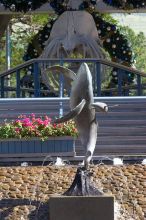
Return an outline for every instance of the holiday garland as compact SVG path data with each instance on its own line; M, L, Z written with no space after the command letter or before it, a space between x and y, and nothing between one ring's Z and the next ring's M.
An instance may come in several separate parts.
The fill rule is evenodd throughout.
M39 8L44 4L48 2L57 14L61 15L64 11L71 10L76 10L68 7L68 0L36 0L38 1L34 0L0 0L0 2L5 8L10 10L13 11L22 12L26 12L31 10L35 10ZM95 9L96 1L97 0L82 0L84 1L80 4L78 9L77 10L85 10L92 11Z
M75 10L68 6L68 0L36 0L0 0L0 4L4 5L4 7L12 11L22 12L26 12L31 10L35 10L39 8L44 4L48 2L55 11L57 14L61 14L65 11L69 10ZM122 9L127 10L141 8L145 8L146 6L146 0L103 0L104 3L111 6ZM79 6L77 10L86 10L90 12L95 10L96 2L98 1L94 0L83 0L83 1Z
M99 14L94 12L95 13L92 13L93 18L96 24L97 30L98 30L99 38L102 40L104 49L108 52L110 56L112 61L119 63L120 63L127 66L131 66L134 61L134 57L130 46L128 41L126 37L122 34L120 32L117 28L116 25L114 25L108 22L104 21L103 17L99 16ZM130 73L129 74L125 74L125 80L124 78L125 83L129 84L130 83L134 80L134 74ZM112 72L112 81L115 85L116 84L118 80L118 75L117 70L115 67Z
M47 41L48 39L53 25L57 18L56 18L54 19L53 19L49 22L36 34L29 44L25 53L24 58L23 56L24 61L27 61L31 59L36 58L40 56L45 46L46 39ZM33 71L34 73L33 66L34 65L31 65L25 69L25 74L23 78L21 80L21 84L22 88L24 86L30 88L34 88ZM48 90L40 78L40 89L48 91ZM50 97L57 96L53 93L49 92L49 94L44 92L40 95L45 96L52 96ZM33 92L32 93L33 95Z
M39 8L44 4L48 2L48 0L0 0L0 4L4 5L5 8L10 10L13 11L22 12L26 12L31 10L35 10Z
M146 0L103 0L103 2L111 6L122 9L127 10L137 9L141 8L145 8L146 6Z
M36 58L41 55L42 52L45 46L45 42L49 39L50 33L52 29L53 25L57 19L58 18L54 18L46 24L34 37L31 41L28 46L25 54L23 59L26 61L31 59Z
M83 2L79 5L78 9L70 8L68 4L68 1L62 0L50 0L50 4L51 6L58 15L59 13L59 15L66 11L79 10L86 10L90 12L94 11L95 9L96 4L96 0L83 0Z

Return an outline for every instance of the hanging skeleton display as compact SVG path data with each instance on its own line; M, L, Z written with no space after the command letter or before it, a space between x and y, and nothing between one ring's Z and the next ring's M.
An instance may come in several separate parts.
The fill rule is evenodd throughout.
M133 64L134 60L133 54L131 48L127 39L114 24L108 22L104 20L104 17L95 12L95 6L97 1L89 0L84 1L82 0L67 0L61 1L57 0L51 0L50 4L54 10L59 16L52 20L47 24L46 24L42 30L40 30L36 36L28 46L26 53L24 57L25 61L31 59L38 57L45 58L45 59L52 58L69 58L74 57L79 58L95 58L100 59L105 58L105 52L103 48L108 52L110 56L112 61L119 62L126 66L130 66ZM59 79L54 74L50 74L50 87L56 89L59 85ZM117 84L118 74L116 69L113 69L111 72L110 84L113 85ZM125 83L129 84L133 82L134 76L130 73L125 76ZM41 71L46 71L47 66L41 67ZM106 78L105 77L104 71L102 68L102 79ZM74 69L70 66L67 66L72 70L78 69L78 64ZM33 73L33 67L31 67L31 73ZM55 92L56 96L58 94ZM91 66L90 68L92 73Z
M41 58L45 59L50 58L70 58L73 54L79 56L80 54L82 58L94 58L101 59L105 58L105 55L102 48L102 44L100 40L99 39L98 32L94 21L93 18L88 12L84 11L67 11L62 14L59 17L54 24L51 31L49 39L46 41L45 45L46 45L41 55ZM59 78L58 76L53 74L54 73L50 73L49 82L50 88L57 94L59 90ZM66 84L66 79L64 79L64 87L65 91L69 91L68 86L67 82ZM42 65L44 66L41 68L42 75L46 70L47 66ZM78 65L77 63L77 67L78 69Z
M67 11L60 15L56 22L54 24L48 40L41 56L41 58L55 58L70 57L72 53L77 54L81 54L83 58L104 58L104 53L102 49L102 45L100 40L99 39L97 29L94 21L92 16L87 12L83 11Z

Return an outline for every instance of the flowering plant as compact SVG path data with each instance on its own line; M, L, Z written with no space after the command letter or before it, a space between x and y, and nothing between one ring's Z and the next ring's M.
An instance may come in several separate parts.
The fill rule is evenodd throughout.
M2 139L15 138L20 139L24 138L27 139L35 137L39 137L41 140L45 140L49 138L47 137L54 136L71 136L76 137L78 134L74 121L72 121L72 120L65 123L58 124L52 123L52 119L47 116L41 117L36 117L35 114L31 114L30 116L23 115L19 116L17 120L9 122L10 123L6 122L4 124L0 126L0 138Z

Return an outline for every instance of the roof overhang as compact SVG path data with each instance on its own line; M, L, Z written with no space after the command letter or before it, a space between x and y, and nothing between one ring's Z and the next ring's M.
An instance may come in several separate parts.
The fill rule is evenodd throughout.
M97 8L97 12L98 11L101 13L142 13L146 12L146 8L144 9L138 9L127 11L121 10L108 6L105 4L104 4L102 0L99 0L96 7ZM41 7L38 9L34 11L28 12L31 13L48 13L50 11L51 13L52 9L53 8L51 8L49 3L44 4L42 7ZM2 6L0 6L0 14L13 14L16 12L12 12L8 10L4 10L6 9Z

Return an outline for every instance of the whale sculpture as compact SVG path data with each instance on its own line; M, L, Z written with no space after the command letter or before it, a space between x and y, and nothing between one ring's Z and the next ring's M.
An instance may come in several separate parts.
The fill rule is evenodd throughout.
M78 130L79 132L79 137L81 140L82 146L84 147L85 151L85 157L84 162L86 170L87 169L92 158L96 143L97 137L97 130L96 111L101 111L106 112L108 111L108 107L105 103L99 102L94 103L93 93L92 80L92 76L88 66L86 63L82 63L76 75L73 71L72 71L66 68L59 66L54 66L47 69L46 71L42 72L42 76L44 80L44 82L48 87L48 79L49 75L48 71L58 72L59 73L63 73L65 77L67 77L71 86L70 102L70 106L71 110L68 114L62 117L55 120L54 123L62 123L67 121L71 119L74 119Z

